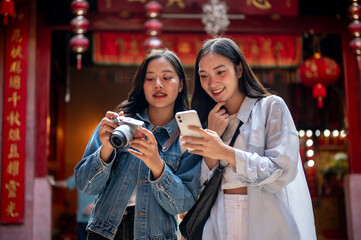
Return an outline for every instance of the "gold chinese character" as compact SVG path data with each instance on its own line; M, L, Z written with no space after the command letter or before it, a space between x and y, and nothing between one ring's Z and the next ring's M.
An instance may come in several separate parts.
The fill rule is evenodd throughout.
M5 188L8 189L8 197L11 198L15 198L16 196L16 191L18 186L19 188L20 184L20 183L14 180L10 180L9 183L5 184Z
M13 129L11 128L9 131L9 135L8 139L12 141L19 141L21 140L20 135L20 130L19 128Z
M184 4L183 0L168 0L167 5L166 3L166 7L171 7L175 2L178 6L178 7L182 9L185 8L185 4Z
M6 209L7 215L10 215L11 217L15 217L19 216L19 213L14 211L16 210L16 204L14 202L10 202Z
M21 76L19 75L13 75L12 77L11 75L9 82L9 86L10 88L19 89L21 88Z
M10 161L7 167L7 173L13 176L15 176L19 175L19 161L17 160L13 161Z
M18 152L18 148L17 144L11 144L10 147L10 153L8 154L8 158L10 159L15 158L19 158L20 156Z
M23 41L20 31L20 29L14 29L13 34L11 38L11 42L15 42L20 43Z
M268 54L272 53L272 41L269 39L267 39L263 41L262 44L261 49L262 47L262 51L264 54Z
M15 61L11 63L10 66L10 73L15 73L17 74L22 73L21 62L19 61Z
M252 5L257 8L261 10L267 10L271 8L272 6L268 0L247 0L247 4L248 6L252 6Z
M14 111L11 111L9 115L6 118L10 125L11 126L13 126L15 123L17 126L21 126L21 124L20 119L19 121L20 115L18 111L17 110L14 114Z
M17 105L17 101L21 99L21 96L18 96L16 91L14 92L13 92L12 96L8 98L8 102L13 102L14 107L18 106Z
M11 50L11 54L10 52L11 57L15 59L16 58L18 57L19 58L23 59L22 48L19 44L17 47L13 46Z

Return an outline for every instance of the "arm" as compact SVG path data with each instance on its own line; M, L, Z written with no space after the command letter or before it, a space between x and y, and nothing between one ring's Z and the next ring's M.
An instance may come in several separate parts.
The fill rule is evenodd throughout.
M249 152L243 151L239 149L235 149L236 166L237 174L247 182L253 185L258 186L264 190L270 192L277 192L293 181L297 173L297 166L299 159L299 145L298 134L295 127L290 112L281 98L277 98L267 105L267 109L259 109L266 112L265 129L258 132L256 130L250 137ZM265 138L264 151L262 151L262 147L256 146L253 141L252 136L263 134L265 134Z
M189 137L182 137L185 146L195 149L193 153L208 157L225 160L235 167L237 173L242 181L260 187L266 191L275 192L280 190L294 179L297 173L297 165L299 154L299 148L298 135L291 116L287 107L283 100L277 97L272 98L260 101L256 104L264 104L252 112L254 120L249 124L255 124L250 127L249 132L245 132L250 135L244 137L249 139L248 150L246 151L231 147L223 143L216 132L207 129L189 128L202 134L203 139L196 139ZM196 144L186 143L192 142Z
M174 215L186 212L193 206L198 197L199 187L199 177L200 171L201 157L196 155L191 154L187 152L182 155L180 166L175 173L166 165L162 174L157 180L151 182L153 193L154 196L160 205L170 214Z
M78 190L90 195L97 195L103 190L110 175L112 163L116 155L115 150L113 150L109 163L105 162L100 158L100 154L101 142L99 138L99 133L100 123L93 133L91 137L84 153L83 158L76 166L74 170L75 174L75 179Z

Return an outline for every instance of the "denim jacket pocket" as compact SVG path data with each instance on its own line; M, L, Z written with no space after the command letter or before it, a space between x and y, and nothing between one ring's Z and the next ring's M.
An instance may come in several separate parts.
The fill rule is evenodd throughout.
M161 152L161 157L165 163L169 166L173 173L177 171L180 165L181 157L179 154L175 154L170 152L165 153L167 154L162 154Z

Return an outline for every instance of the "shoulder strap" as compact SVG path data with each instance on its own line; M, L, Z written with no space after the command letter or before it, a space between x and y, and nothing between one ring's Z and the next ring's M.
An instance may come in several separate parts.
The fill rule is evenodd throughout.
M168 149L178 137L180 133L180 131L178 127L175 131L166 142L163 146L162 149L164 151Z
M229 146L233 147L236 139L238 136L240 132L239 128L240 130L240 127L244 124L242 123L244 122L240 121L238 126L233 136L229 145Z
M242 123L244 122L240 121L234 134L229 145L229 146L233 147L236 139L238 136L240 132L239 128L240 130L240 127L244 124ZM224 166L220 164L219 165L218 167L221 169L223 169L229 165L229 162L228 164Z

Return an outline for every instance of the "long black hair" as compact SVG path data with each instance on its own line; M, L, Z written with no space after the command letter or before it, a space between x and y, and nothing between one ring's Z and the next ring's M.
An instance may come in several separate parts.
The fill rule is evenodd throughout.
M147 69L149 62L155 59L159 58L163 58L170 62L173 66L177 74L179 79L183 84L183 88L181 92L179 92L175 102L174 108L174 112L188 110L189 106L188 94L186 76L185 71L182 65L180 60L172 51L166 50L155 50L146 56L146 57L138 68L132 81L132 89L129 94L128 99L123 102L118 106L116 110L117 112L122 111L127 115L133 116L134 114L142 111L148 107L148 103L145 97L144 92L143 84L145 79Z
M253 98L262 98L271 94L269 93L258 79L246 61L244 56L235 42L228 38L221 37L206 41L198 52L195 65L194 86L192 96L191 108L194 109L198 112L200 119L204 126L207 121L209 112L212 110L216 103L205 91L202 87L200 81L200 77L198 72L199 68L199 63L202 57L209 53L215 53L227 58L233 63L235 70L241 63L242 71L242 76L238 80L238 88L245 96Z

